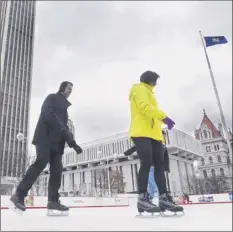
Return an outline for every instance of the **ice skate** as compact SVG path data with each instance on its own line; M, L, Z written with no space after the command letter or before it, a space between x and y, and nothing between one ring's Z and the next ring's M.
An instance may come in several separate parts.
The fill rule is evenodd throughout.
M169 196L171 195L165 193L165 194L160 195L159 200L159 206L161 210L161 216L169 217L170 216L183 216L184 214L183 210L184 211L183 207L178 205L173 201L172 196ZM174 214L166 213L164 212L171 212Z
M154 217L159 216L159 214L155 214L160 212L160 208L152 202L149 198L149 194L147 193L142 193L138 195L137 210L138 208L139 215L136 216L139 217L147 217L149 216L147 215L143 215L142 213L146 212L150 214L152 214L148 217Z
M13 211L20 215L23 215L23 212L27 211L26 210L26 208L24 202L24 197L20 197L19 195L15 194L11 196L9 204L9 208Z
M47 207L47 216L68 216L69 214L69 208L66 206L61 204L60 201L56 201L58 202L48 202Z

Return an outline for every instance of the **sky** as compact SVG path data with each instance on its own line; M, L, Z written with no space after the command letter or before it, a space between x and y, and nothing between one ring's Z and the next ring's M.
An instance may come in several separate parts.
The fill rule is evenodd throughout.
M207 49L228 126L232 128L232 1L187 1L175 2L163 1L140 2L108 1L100 2L58 1L37 1L32 86L30 118L30 138L32 137L39 115L43 101L48 94L56 92L61 82L65 80L71 81L74 85L73 92L69 100L73 104L69 109L69 115L75 126L75 136L78 144L120 133L127 132L130 121L128 94L132 84L139 83L140 75L148 69L157 72L161 77L155 91L155 95L161 109L176 122L176 128L190 134L194 135L195 129L199 127L203 116L203 108L205 108L207 115L217 124L220 120L219 112L199 32L200 29L204 36L224 36L229 40L227 44L212 46Z

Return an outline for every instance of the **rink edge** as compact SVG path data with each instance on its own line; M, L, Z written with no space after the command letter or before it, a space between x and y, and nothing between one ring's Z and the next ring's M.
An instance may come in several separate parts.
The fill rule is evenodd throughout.
M227 204L231 203L232 205L232 201L225 201L221 202L196 202L188 204L178 204L181 205L185 205L183 206L190 205L199 205L214 204Z
M131 205L100 205L98 206L69 206L69 208L117 208L124 207L128 207ZM200 205L205 205L222 204L232 204L233 202L231 201L226 201L222 202L199 202L187 204L178 204L183 206ZM47 207L45 206L27 206L26 209L47 209ZM5 210L10 208L9 207L0 207L1 210Z
M129 205L100 205L98 206L67 206L70 208L116 208L125 207L129 207ZM27 206L26 209L47 209L47 206ZM0 209L2 210L9 209L9 207L1 207Z

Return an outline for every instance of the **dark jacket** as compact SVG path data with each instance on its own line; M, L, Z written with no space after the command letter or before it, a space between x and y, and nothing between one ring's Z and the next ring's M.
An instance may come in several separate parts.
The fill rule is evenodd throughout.
M56 94L52 94L48 95L44 102L42 106L40 115L35 131L32 143L37 146L47 146L52 149L53 149L62 154L64 153L65 140L64 135L64 130L69 130L67 125L68 121L68 116L67 109L71 104L62 94L58 93Z

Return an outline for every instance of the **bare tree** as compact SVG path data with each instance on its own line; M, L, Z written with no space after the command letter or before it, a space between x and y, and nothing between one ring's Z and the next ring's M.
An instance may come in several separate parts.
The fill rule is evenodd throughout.
M124 177L122 173L120 171L116 170L110 170L109 172L110 186L111 190L116 190L118 194L119 193L124 193L126 185L126 182L124 181ZM108 174L106 169L100 169L96 170L96 180L97 188L104 189L108 189L109 184L108 181Z
M219 193L223 193L227 192L232 191L232 178L223 176L224 177L218 176L215 176L207 178L202 178L200 181L203 187L204 191L204 193L214 194Z
M185 188L183 190L184 193L189 194L197 194L199 193L198 188L199 190L198 182L197 178L194 176L192 176L192 177L188 179L184 177L183 180L183 184Z

